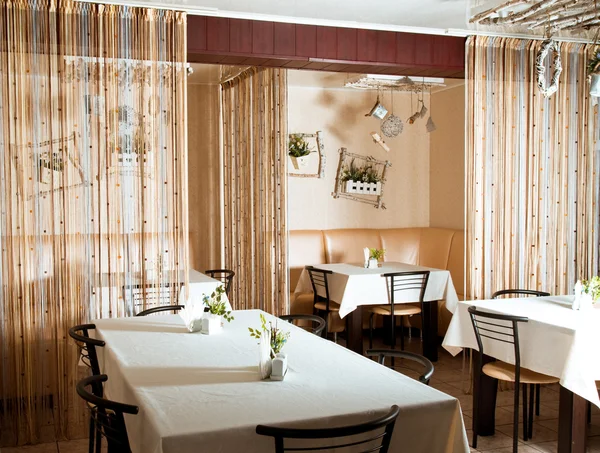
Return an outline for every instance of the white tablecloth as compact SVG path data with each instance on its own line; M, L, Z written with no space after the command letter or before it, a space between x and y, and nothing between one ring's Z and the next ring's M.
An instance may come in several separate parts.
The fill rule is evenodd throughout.
M458 297L451 278L450 271L423 267L403 263L385 262L381 267L369 269L361 265L349 264L322 264L314 266L320 269L334 271L328 277L329 292L331 300L340 304L340 317L343 318L359 306L366 305L380 305L389 303L389 294L387 286L387 280L380 275L392 272L430 271L430 274L424 298L425 301L446 300L446 307L453 313L458 302ZM394 303L413 303L419 301L419 290L397 292ZM304 293L313 292L308 271L304 269L296 286L295 293ZM323 288L318 288L319 296L326 296Z
M595 382L600 379L600 360L598 360L598 346L600 342L600 309L593 308L585 311L573 311L571 306L574 296L553 296L538 298L515 298L460 302L454 314L442 345L455 356L464 348L478 349L472 324L467 308L473 305L486 311L530 318L527 323L519 323L519 334L521 361L522 366L538 372L560 378L561 385L600 407L600 402ZM514 345L483 338L485 354L500 360L514 364Z
M273 439L255 434L256 424L293 424L297 426L327 427L360 421L384 414L395 403L401 407L392 442L391 452L432 453L469 452L459 404L456 399L292 325L279 321L279 327L291 331L291 337L284 350L289 356L289 370L283 382L260 381L258 373L258 343L248 335L248 326L260 327L259 310L234 311L235 320L225 326L221 334L209 336L187 332L181 319L176 315L130 318L103 319L95 321L97 337L106 341L106 348L100 348L100 369L110 377L106 386L107 397L141 407L138 415L125 417L133 453L266 453L275 451Z
M99 285L95 290L96 298L99 293L101 298L96 299L101 302L97 305L96 315L105 318L111 317L111 313L115 316L127 314L123 312L123 285L129 285L142 283L138 275L128 278L123 274L114 273L110 274L105 273L100 275L99 281ZM185 294L185 287L182 285L178 300L179 304L184 305L188 302L194 303L201 302L204 295L209 295L222 283L194 269L189 269L189 297L186 301ZM178 278L173 280L179 282L184 282L183 272L179 272ZM231 309L231 305L225 294L224 297L229 311ZM165 281L170 281L166 277Z

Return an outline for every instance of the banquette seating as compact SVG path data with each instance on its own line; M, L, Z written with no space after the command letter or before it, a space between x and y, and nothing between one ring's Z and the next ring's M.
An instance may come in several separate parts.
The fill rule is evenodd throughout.
M290 287L291 314L312 313L313 293L293 294L304 266L331 263L360 263L364 262L363 247L385 248L385 261L400 262L441 269L449 270L460 301L468 299L465 293L464 244L464 230L459 230L423 227L418 228L368 229L300 230L290 231L289 239ZM445 308L445 301L439 301L439 334L444 335L452 314ZM364 317L365 323L368 327L368 317Z

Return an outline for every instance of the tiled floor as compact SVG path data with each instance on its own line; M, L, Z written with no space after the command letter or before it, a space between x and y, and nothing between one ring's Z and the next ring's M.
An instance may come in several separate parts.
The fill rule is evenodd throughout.
M519 453L537 453L541 452L552 453L557 451L558 405L559 394L557 385L543 387L541 395L541 409L540 416L535 418L534 424L533 439L526 442L520 440L519 447ZM453 358L444 350L440 349L440 359L435 365L435 372L430 384L434 388L458 398L461 404L468 436L471 441L472 405L472 396L464 393L463 389L466 385L467 372L463 373L463 362L462 355ZM496 413L496 435L489 437L479 437L477 450L472 449L473 452L511 453L512 449L512 415L513 395L512 391L502 391L498 393ZM86 453L88 446L87 439L63 442L55 442L17 448L1 448L0 453ZM595 409L593 413L591 426L589 427L588 452L600 452L600 411ZM408 342L406 349L420 351L420 342L414 339ZM418 376L409 370L400 370L406 374L412 377ZM377 348L382 344L376 344Z

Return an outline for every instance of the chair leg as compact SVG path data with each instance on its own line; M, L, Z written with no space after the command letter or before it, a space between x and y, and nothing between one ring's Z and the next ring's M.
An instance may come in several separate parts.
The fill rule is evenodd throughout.
M404 335L403 316L400 316L400 326L401 340L400 338L401 344L401 349L403 352L404 348Z
M396 318L392 317L391 330L392 337L391 338L391 349L395 349L396 342L395 327L395 319Z
M513 453L518 453L518 441L519 419L518 421L519 415L519 397L520 383L515 383L514 398L513 424Z
M101 434L100 429L96 429L96 453L101 453Z
M522 390L523 392L523 437L524 441L528 441L528 429L527 410L528 406L527 401L527 384L523 384ZM518 406L516 409L518 415ZM516 383L515 386L516 388Z
M479 416L479 398L473 398L473 433L472 446L475 450L477 447L478 430ZM476 377L473 379L477 379L478 383L478 388L481 388L481 371L479 370Z
M540 398L541 386L542 385L538 384L536 386L536 403L535 412L536 416L539 416L540 414Z
M95 425L94 420L90 415L89 432L89 450L88 448L89 453L94 453L94 445Z
M337 343L337 332L334 332L334 343L338 344Z
M528 428L528 435L529 439L532 439L533 428L534 406L535 385L534 384L530 384L529 389L530 392L529 403Z
M374 313L371 313L370 315L369 326L369 349L372 349L373 345L373 325Z
M592 408L591 404L589 401L587 404L587 423L590 424L591 424Z

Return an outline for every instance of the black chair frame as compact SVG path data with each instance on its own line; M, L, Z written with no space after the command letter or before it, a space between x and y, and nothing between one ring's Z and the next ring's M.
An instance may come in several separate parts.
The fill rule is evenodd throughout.
M160 306L147 309L140 312L135 315L135 316L139 317L140 316L146 316L151 314L160 313L158 312L172 311L174 314L185 307L182 305L166 305L164 306Z
M481 388L484 350L482 337L492 340L512 344L514 348L515 362L514 403L513 426L513 453L517 453L518 449L519 414L520 378L521 362L518 329L518 324L528 322L528 318L524 317L498 314L479 310L474 306L470 306L468 310L475 334L479 352L477 356L476 367L477 373L475 377L478 381L478 388ZM523 384L523 436L525 441L533 427L528 423L527 404L527 384ZM473 413L474 420L473 427L473 448L476 448L477 444L479 411L479 396L478 398L474 398ZM530 384L531 389L529 403L530 421L533 416L533 384ZM499 323L493 321L501 321Z
M235 275L234 271L227 269L212 269L210 270L206 270L204 273L210 277L218 280L222 282L225 286L225 293L229 298L232 281Z
M97 432L107 440L107 453L131 453L124 417L124 414L136 414L140 411L137 406L111 401L94 395L86 390L86 387L91 386L101 385L108 380L107 375L91 376L84 379L77 383L76 388L78 395L88 404Z
M171 307L174 305L161 305L161 301L163 294L159 292L158 295L154 290L165 290L169 292L169 299L173 299L177 300L180 291L183 285L181 282L165 282L161 283L157 282L149 282L145 284L138 284L126 285L122 287L123 296L123 300L126 304L129 299L128 295L132 295L131 300L133 315L137 316L136 310L140 307L144 307L144 304L149 300L148 296L157 301L156 307L168 306ZM136 299L137 293L142 295L141 299ZM145 307L142 311L146 311L149 309ZM141 301L143 303L136 303L136 301Z
M333 271L329 270L319 269L313 266L305 266L310 278L314 298L313 303L313 314L318 315L319 310L316 309L315 304L319 302L324 302L326 307L325 314L321 317L326 320L326 326L323 333L324 338L328 338L329 328L327 323L331 311L330 306L331 301L330 296L328 278L329 275L333 274ZM323 288L325 292L325 297L318 295L317 288Z
M433 364L430 360L423 356L412 352L392 350L388 349L370 349L366 351L365 355L369 357L374 356L378 356L378 363L385 366L385 359L388 357L406 359L418 363L424 367L424 371L419 377L419 381L427 385L429 385L430 380L433 375L435 369Z
M95 324L83 324L69 328L69 336L76 342L80 349L81 360L91 371L92 375L100 375L100 369L96 347L105 347L104 341L89 337L89 331L96 328ZM89 429L89 453L95 452L101 453L101 438L98 432L94 437L95 428L94 419L90 416ZM103 397L103 385L97 381L92 384L92 390L94 395L101 398Z
M292 314L290 315L286 315L280 316L280 320L281 319L288 322L299 321L310 321L314 323L312 329L312 333L318 336L322 336L323 331L326 327L326 321L322 318L320 316L307 314Z
M381 447L372 447L364 452L376 452L387 453L388 451L395 423L400 410L398 406L394 405L387 414L378 419L364 423L334 428L303 429L279 427L260 425L256 426L256 434L273 437L275 442L275 453L283 453L289 451L317 451L332 450L360 445L381 440ZM371 432L384 428L383 433L377 434L364 440L358 440L337 445L333 445L318 447L285 447L285 439L327 439L342 438Z
M550 293L541 291L524 289L508 289L504 290L497 291L492 294L492 299L496 299L502 296L507 295L523 295L533 297L548 297L551 295ZM535 413L538 417L540 414L540 400L541 388L540 384L535 384Z
M410 272L399 272L382 274L382 277L388 279L388 288L390 300L390 315L392 320L391 325L391 347L395 350L396 342L396 326L394 310L395 302L395 292L414 290L420 290L419 300L417 301L421 307L421 318L423 324L423 305L424 297L430 273L429 271L412 271ZM369 349L373 347L373 326L374 313L371 313L369 321ZM404 350L404 327L403 320L404 316L399 316L400 320L401 340L401 350Z

